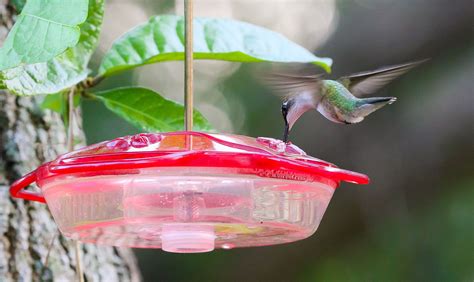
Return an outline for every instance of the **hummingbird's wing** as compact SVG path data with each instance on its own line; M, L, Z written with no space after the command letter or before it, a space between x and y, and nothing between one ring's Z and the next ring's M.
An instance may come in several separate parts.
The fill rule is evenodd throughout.
M384 67L373 71L369 71L357 73L338 79L352 94L359 97L376 92L378 90L396 78L407 72L413 68L424 62L428 60L428 59L421 60L392 66Z
M316 94L320 92L319 89L320 89L322 74L306 75L287 74L277 73L271 73L261 77L265 84L275 91L277 95L282 96L286 100L292 97L301 93L312 93Z

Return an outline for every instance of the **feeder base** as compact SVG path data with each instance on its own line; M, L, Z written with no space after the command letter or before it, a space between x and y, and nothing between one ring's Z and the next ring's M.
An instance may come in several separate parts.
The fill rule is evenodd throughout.
M215 248L230 249L236 247L261 246L285 243L305 239L315 232L335 189L330 184L322 182L310 182L265 178L249 175L223 174L216 176L202 168L198 173L194 168L169 169L143 169L133 174L120 174L93 176L80 175L59 179L43 184L43 191L48 204L55 219L65 236L92 243L127 247L158 248L172 252L202 252L211 251Z

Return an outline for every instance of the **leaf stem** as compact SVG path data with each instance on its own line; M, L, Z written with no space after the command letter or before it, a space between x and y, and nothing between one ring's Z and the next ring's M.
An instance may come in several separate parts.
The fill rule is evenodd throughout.
M191 131L193 127L193 0L185 0L185 65L185 97L184 101L185 111L185 131Z
M86 88L87 86L87 88L91 88L97 85L105 79L105 76L101 75L98 75L93 78L92 78L88 81L87 82Z
M57 230L53 236L48 246L48 247L45 259L43 265L43 267L41 273L41 278L43 277L48 268L50 255L55 241L58 236Z
M105 76L101 75L98 75L94 77L88 77L76 85L76 86L80 88L80 89L78 90L91 88L96 86L105 79Z
M68 119L69 121L67 131L67 151L73 151L74 147L74 96L76 89L75 87L72 87L68 94ZM76 266L76 272L78 276L78 280L81 282L84 282L84 275L82 267L81 254L81 246L79 241L75 239L74 244L75 248Z
M82 97L86 99L95 100L97 99L96 95L95 95L92 93L87 91L83 91L81 94Z
M81 246L79 241L75 239L74 243L75 247L76 265L76 271L80 282L84 282L84 275L82 267L81 254Z
M74 114L74 101L75 87L72 87L69 92L68 95L68 118L67 139L67 150L71 152L74 148L73 124Z

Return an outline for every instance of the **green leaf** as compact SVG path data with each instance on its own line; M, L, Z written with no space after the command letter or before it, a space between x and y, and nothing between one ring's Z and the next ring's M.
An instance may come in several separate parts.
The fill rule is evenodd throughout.
M66 111L67 101L66 97L65 97L64 93L57 93L55 94L49 95L45 96L45 97L40 106L43 110L47 109L51 110L60 114L62 114Z
M275 32L247 23L232 20L204 18L194 20L194 58L245 62L260 62L264 61L288 63L292 62L305 63L312 63L320 66L329 72L332 60L328 58L319 58L307 50ZM104 57L99 70L100 74L108 76L116 72L133 68L139 66L163 61L184 60L184 17L168 15L152 17L148 22L133 29L118 39Z
M49 109L62 115L64 115L67 111L68 103L67 98L68 100L68 93L61 92L63 93L57 93L49 95L46 95L40 106L43 110ZM81 98L81 96L79 95L74 95L74 105L75 107L79 106Z
M138 87L123 87L91 94L96 98L104 102L105 106L109 109L125 119L139 128L149 131L160 132L176 131L184 129L184 109L183 105L177 103L164 98L159 94L149 89ZM200 131L211 131L211 126L199 111L194 110L193 118L194 120L194 129Z
M80 30L78 26L86 20L88 12L88 0L29 0L23 8L21 13L0 50L0 70L16 67L22 64L30 64L44 62L62 53L68 48L76 45L80 36Z
M26 4L26 0L11 0L11 5L12 3L15 8L18 14L19 13L20 13L25 5Z
M44 110L49 109L60 114L64 122L66 129L69 123L68 102L68 92L55 93L57 94L46 95L40 106ZM74 107L79 106L81 99L81 95L74 95Z
M46 62L22 66L0 72L0 85L8 89L13 93L19 95L52 94L59 92L76 84L86 78L89 72L87 66L91 56L97 45L98 40L103 17L104 0L90 0L88 18L80 27L81 33L79 41L77 45L67 50L62 54Z

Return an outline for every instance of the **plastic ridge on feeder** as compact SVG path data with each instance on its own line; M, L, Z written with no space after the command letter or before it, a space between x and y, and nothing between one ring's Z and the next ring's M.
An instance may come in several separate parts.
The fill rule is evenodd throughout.
M335 189L342 181L366 185L370 179L365 175L341 169L332 164L309 156L296 146L271 138L254 138L246 136L185 131L181 132L137 134L99 143L65 154L50 162L46 163L12 184L10 191L13 197L46 203L64 236L85 242L117 246L147 248L161 248L168 252L189 253L211 251L215 248L230 249L236 247L261 246L291 242L307 238L316 231ZM41 192L31 192L24 189L35 181Z

